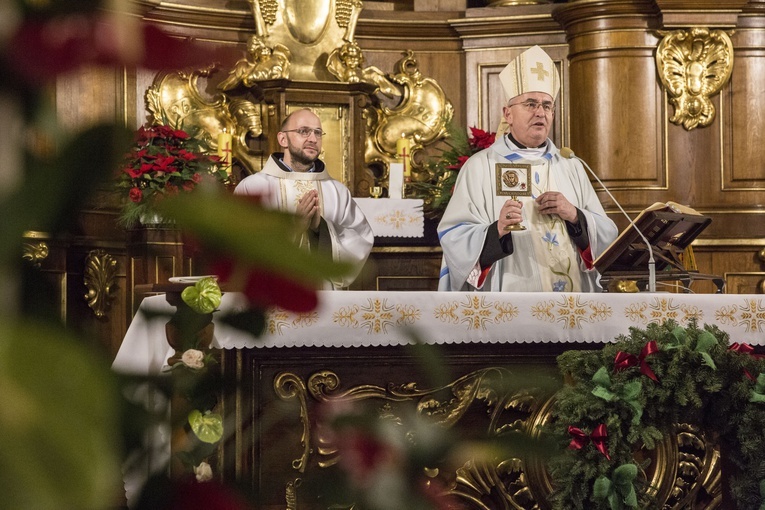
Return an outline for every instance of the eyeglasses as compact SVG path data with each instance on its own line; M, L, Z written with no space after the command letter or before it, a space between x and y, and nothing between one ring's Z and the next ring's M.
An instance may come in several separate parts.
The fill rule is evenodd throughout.
M554 103L547 101L543 102L539 102L534 100L528 100L523 102L507 105L510 106L522 106L526 110L531 113L535 113L540 106L543 110L545 114L549 114L553 112L555 107Z
M300 128L288 130L282 130L282 132L294 132L298 134L304 138L308 138L313 133L317 139L321 139L325 133L323 130L318 128L300 127Z

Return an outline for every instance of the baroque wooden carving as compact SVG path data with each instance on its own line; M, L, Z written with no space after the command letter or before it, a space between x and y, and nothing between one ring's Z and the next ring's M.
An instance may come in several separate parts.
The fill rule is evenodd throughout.
M84 297L87 301L89 306L98 318L104 318L110 306L117 281L117 261L114 257L103 250L93 250L88 253L85 263L84 278L84 283L88 290Z
M295 373L283 372L274 379L274 389L281 400L298 400L303 431L301 442L303 457L292 462L293 468L306 476L312 476L304 471L311 456L315 456L318 468L328 468L338 463L339 453L330 436L324 436L309 408L309 399L321 403L377 403L377 417L406 427L408 412L413 407L417 414L438 428L459 428L467 422L475 424L477 413L483 416L486 438L498 438L516 432L538 437L551 420L556 398L539 389L511 387L512 374L507 368L491 367L474 371L442 387L422 389L413 382L401 384L391 383L384 387L373 384L363 384L341 390L340 377L331 369L314 372L305 382ZM721 470L718 445L692 424L678 424L654 450L634 452L637 460L649 460L642 475L649 483L650 491L664 509L692 508L712 510L719 507L721 500ZM427 477L441 477L449 494L459 500L461 508L479 510L503 509L534 510L553 508L549 496L554 490L544 459L524 450L513 454L492 457L480 456L468 459L454 473L446 473L435 465ZM298 508L294 484L289 482L286 493L290 508ZM416 430L407 435L416 441Z
M688 130L709 125L715 117L715 109L709 97L718 93L728 81L733 68L733 45L727 33L721 30L712 30L700 27L695 27L690 29L659 33L664 36L657 49L656 60L659 76L670 97L670 103L674 106L675 112L670 121L683 127Z

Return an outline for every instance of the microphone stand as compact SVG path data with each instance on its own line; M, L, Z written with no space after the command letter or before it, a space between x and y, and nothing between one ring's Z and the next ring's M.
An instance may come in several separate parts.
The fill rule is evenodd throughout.
M560 151L561 156L568 159L575 159L581 162L583 165L602 187L606 192L613 202L628 220L630 225L639 235L645 244L649 255L648 264L649 279L648 286L648 291L652 293L656 293L656 277L655 262L653 248L646 237L622 207L609 190L596 174L583 159L579 158L569 147L562 147Z

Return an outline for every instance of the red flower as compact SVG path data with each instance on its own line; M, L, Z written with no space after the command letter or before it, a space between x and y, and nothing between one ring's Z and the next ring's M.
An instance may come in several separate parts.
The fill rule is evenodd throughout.
M252 306L265 309L273 306L277 306L283 309L299 313L314 310L318 303L318 297L315 289L304 286L284 276L262 268L251 267L242 271L243 281L233 282L236 286L243 285L242 291ZM238 274L241 269L230 259L224 257L212 264L211 272L219 276L220 282L228 282L234 278L234 274ZM236 276L237 280L242 280L242 276Z
M155 26L138 22L133 25L127 15L99 12L90 13L71 13L66 15L46 18L41 16L24 22L9 40L7 59L13 71L27 81L33 83L65 73L90 64L110 66L124 65L156 69L166 68L170 62L174 68L199 67L215 61L229 63L239 58L238 52L225 48L213 50L189 40L171 37Z
M182 159L186 161L193 161L197 159L197 154L188 151L184 149L181 149L178 154L178 156Z
M471 133L469 140L469 144L473 147L480 149L484 149L490 147L495 141L496 133L492 132L488 132L474 127L470 127Z
M399 463L399 454L392 446L369 433L359 430L349 429L351 430L340 430L336 437L338 442L337 447L339 455L339 464L351 478L355 484L361 487L369 486L375 475Z
M201 174L197 173L194 173L192 176L192 181L196 184L200 183L202 181L202 177Z
M462 155L457 157L457 163L448 166L447 168L451 170L458 170L462 168L462 167L465 163L470 157L469 155Z
M129 198L132 202L137 203L141 202L143 197L143 193L142 190L137 187L134 187L130 189L129 194Z
M142 169L135 169L131 167L129 167L124 169L124 172L128 174L132 179L134 179L138 178L144 173Z
M255 505L247 501L242 495L238 493L230 486L225 485L215 480L204 482L198 482L189 480L173 481L172 486L163 491L163 499L168 498L167 505L160 505L167 510L255 510Z
M164 172L172 172L176 170L170 166L175 161L175 157L171 156L166 156L158 155L153 166L153 170Z

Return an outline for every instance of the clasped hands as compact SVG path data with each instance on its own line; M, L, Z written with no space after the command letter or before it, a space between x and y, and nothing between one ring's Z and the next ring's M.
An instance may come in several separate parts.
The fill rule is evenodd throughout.
M318 192L315 190L310 190L301 197L298 201L295 213L299 219L302 232L310 228L315 231L317 231L319 227L321 218L319 204Z
M561 193L556 191L549 191L541 194L535 200L540 214L549 215L557 215L564 220L574 224L578 224L578 215L576 207ZM522 210L523 204L515 200L507 200L501 208L497 223L498 232L501 238L509 232L505 229L512 225L521 223L523 221Z

